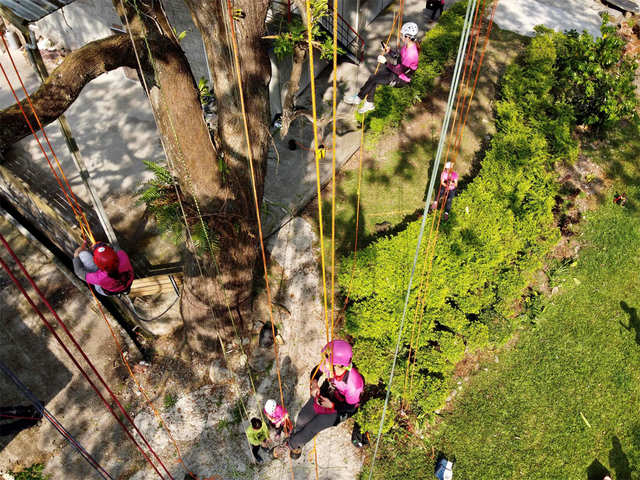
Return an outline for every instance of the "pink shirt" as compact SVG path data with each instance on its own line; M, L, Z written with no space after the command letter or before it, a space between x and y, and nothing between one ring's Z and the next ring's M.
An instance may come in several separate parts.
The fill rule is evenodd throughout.
M286 409L281 405L277 405L273 415L269 415L266 411L264 412L269 421L275 425L275 426L279 426L286 418L288 413Z
M347 403L351 405L359 405L361 395L364 389L364 379L354 366L348 373L346 381L340 380L333 378L329 380L334 386L337 391L342 395ZM327 408L317 404L317 398L314 404L314 411L319 414L326 414L335 412L336 410L332 408ZM325 375L329 376L329 369L323 361L320 369Z
M447 185L449 190L453 190L457 187L458 176L457 172L450 170L452 171L443 170L443 171L441 175L441 184L443 184L443 186L448 179L451 182Z
M408 68L414 71L417 69L419 61L419 52L416 44L404 45L400 51L400 61L398 65L390 66L389 69L398 75L400 79L406 82L410 82L410 78L406 76L403 72L406 68Z
M85 279L90 284L98 285L108 292L118 292L126 290L126 288L130 286L134 277L133 269L128 256L123 250L119 250L117 253L119 264L118 273L123 273L128 272L129 274L127 281L124 285L119 281L108 276L108 275L105 271L99 270L96 272L86 274Z

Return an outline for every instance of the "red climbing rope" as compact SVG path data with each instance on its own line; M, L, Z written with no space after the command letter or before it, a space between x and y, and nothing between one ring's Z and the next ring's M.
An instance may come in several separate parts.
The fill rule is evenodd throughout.
M122 413L131 424L136 432L170 479L175 480L125 409L72 334L37 285L2 234L0 232L0 241L13 259L31 286L54 317L98 379L107 391ZM165 478L139 444L89 376L85 369L81 366L76 358L64 343L51 324L45 317L8 266L0 256L0 264L53 336L96 393L136 447L141 452L145 459L153 468L160 478Z
M66 199L74 213L79 224L84 238L90 240L95 244L95 239L91 230L90 226L77 198L73 192L52 145L35 109L30 96L26 88L9 49L4 35L0 31L0 36L17 77L39 127L55 160L66 187L62 183L34 128L26 113L2 64L0 62L0 68L23 116L47 161Z

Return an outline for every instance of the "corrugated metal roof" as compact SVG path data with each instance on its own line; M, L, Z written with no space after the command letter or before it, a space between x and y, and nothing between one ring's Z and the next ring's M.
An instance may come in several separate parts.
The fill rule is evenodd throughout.
M15 15L29 22L34 22L51 13L73 2L75 0L0 0L0 5L4 6L11 10Z

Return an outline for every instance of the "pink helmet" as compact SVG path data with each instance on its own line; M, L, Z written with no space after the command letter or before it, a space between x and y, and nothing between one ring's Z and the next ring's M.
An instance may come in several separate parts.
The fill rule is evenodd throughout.
M328 358L332 358L333 365L350 366L352 361L353 353L351 345L346 340L333 340L325 345L321 352Z

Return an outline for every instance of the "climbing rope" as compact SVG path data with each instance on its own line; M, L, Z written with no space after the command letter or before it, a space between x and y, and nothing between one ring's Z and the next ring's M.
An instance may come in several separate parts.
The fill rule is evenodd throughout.
M36 132L18 97L12 84L2 64L0 64L0 68L10 89L18 107L23 115L28 126L46 160L78 222L84 239L95 243L94 237L86 217L72 189L45 130L34 106L16 65L3 33L0 31L0 36L4 45L5 51L7 52L15 73L18 79L34 117L44 137L61 175L64 181L63 183L55 169Z
M462 109L466 108L457 129L453 152L453 158L449 159L449 148L447 152L447 160L451 162L451 170L461 150L461 141L463 137L476 87L486 51L489 42L498 1L496 0L493 5L488 25L484 37L484 41L481 54L476 66L475 77L470 92L469 89L472 68L475 63L476 50L480 33L482 20L485 10L485 3L483 2L479 16L479 21L476 34L476 39L470 61L469 75L466 83L459 91L459 96L463 95L465 97L462 102ZM415 367L415 362L411 363L411 351L413 346L411 341L407 369L411 369L411 376L409 384L409 396L411 396L413 387L413 379ZM421 304L424 304L424 295L428 287L433 261L434 252L431 252L429 264L429 269L425 281L425 285L422 292ZM438 234L438 230L450 190L446 190L438 215L438 224L436 228L436 239ZM421 334L424 311L419 306L420 318L418 328L418 334L417 338L419 339ZM405 377L405 388L406 386L406 375ZM448 143L452 143L450 138ZM416 353L414 350L414 359ZM456 104L456 111L458 107Z
M338 31L337 27L338 19L338 0L334 0L333 5L333 40L332 38L333 56L332 95L332 198L331 203L332 207L331 218L331 288L330 292L331 298L331 328L329 338L331 342L334 338L335 302L335 219L336 212L335 208L336 202L336 157L337 129L336 121L337 103L337 43ZM318 204L322 199L318 197Z
M48 301L4 237L1 233L0 240L29 283L78 351L122 413L132 426L143 442L164 470L171 480L173 478L126 410L122 405L104 379L90 360L80 345ZM141 452L145 459L153 468L160 478L165 478L136 440L95 384L81 365L62 340L53 327L40 310L4 260L0 257L0 264L23 295L31 307L39 317L74 364L85 378L136 447Z
M115 480L102 466L64 427L57 419L54 415L45 408L38 399L24 384L18 377L5 363L0 360L0 370L4 373L7 378L13 382L27 400L31 402L38 412L52 424L67 441L91 466L102 478L106 479ZM6 415L0 415L2 417L21 419L40 420L35 418L22 417Z
M471 13L478 0L471 0L468 4L457 56L453 79L443 123L442 132L437 150L426 200L419 233L403 307L389 379L387 386L385 400L379 425L375 447L368 479L372 479L376 460L389 401L397 359L400 347L413 279L422 241L424 234L428 209L437 175L443 144L446 138L453 105L453 99L456 94L461 71L462 58L469 38L471 23Z
M362 183L363 160L364 150L364 130L367 111L362 116L360 128L360 142L358 160L358 176L356 196L356 219L355 224L354 247L352 266L346 294L342 307L338 315L339 317L345 313L349 300L355 274L355 270L358 250L359 224L360 216L361 187ZM393 19L392 25L386 40L386 44L389 44L391 38L397 25L397 21L399 17L398 13L396 12ZM374 75L378 72L381 64L377 62Z
M420 274L420 283L417 307L414 312L409 347L408 356L403 385L402 402L406 400L407 387L412 391L413 373L412 354L415 358L414 340L420 338L424 313L423 309L427 290L429 285L433 259L435 254L435 247L439 233L442 215L445 207L449 192L445 191L445 197L441 200L442 185L439 181L437 197L441 201L440 208L434 214L428 236L428 241ZM472 24L470 42L468 42L464 61L464 67L461 82L461 86L458 90L451 131L447 141L446 161L448 160L452 144L457 144L461 130L458 128L453 142L454 132L459 122L459 112L462 99L462 110L467 96L468 80L467 75L470 71L475 59L475 53L480 30L476 28L478 20L483 15L485 0L481 4L477 3ZM418 335L415 337L416 327L418 322ZM411 372L411 382L409 382L409 372Z
M328 319L328 308L325 257L324 235L320 173L319 154L318 156L319 144L317 126L317 108L315 90L315 75L312 31L313 21L310 0L305 0L306 13L307 19L307 30L308 58L310 77L310 81L312 105L312 116L313 120L312 125L314 141L316 177L316 181L318 204L320 247L323 296L323 313L325 326L326 338L327 344L330 340L330 331Z

